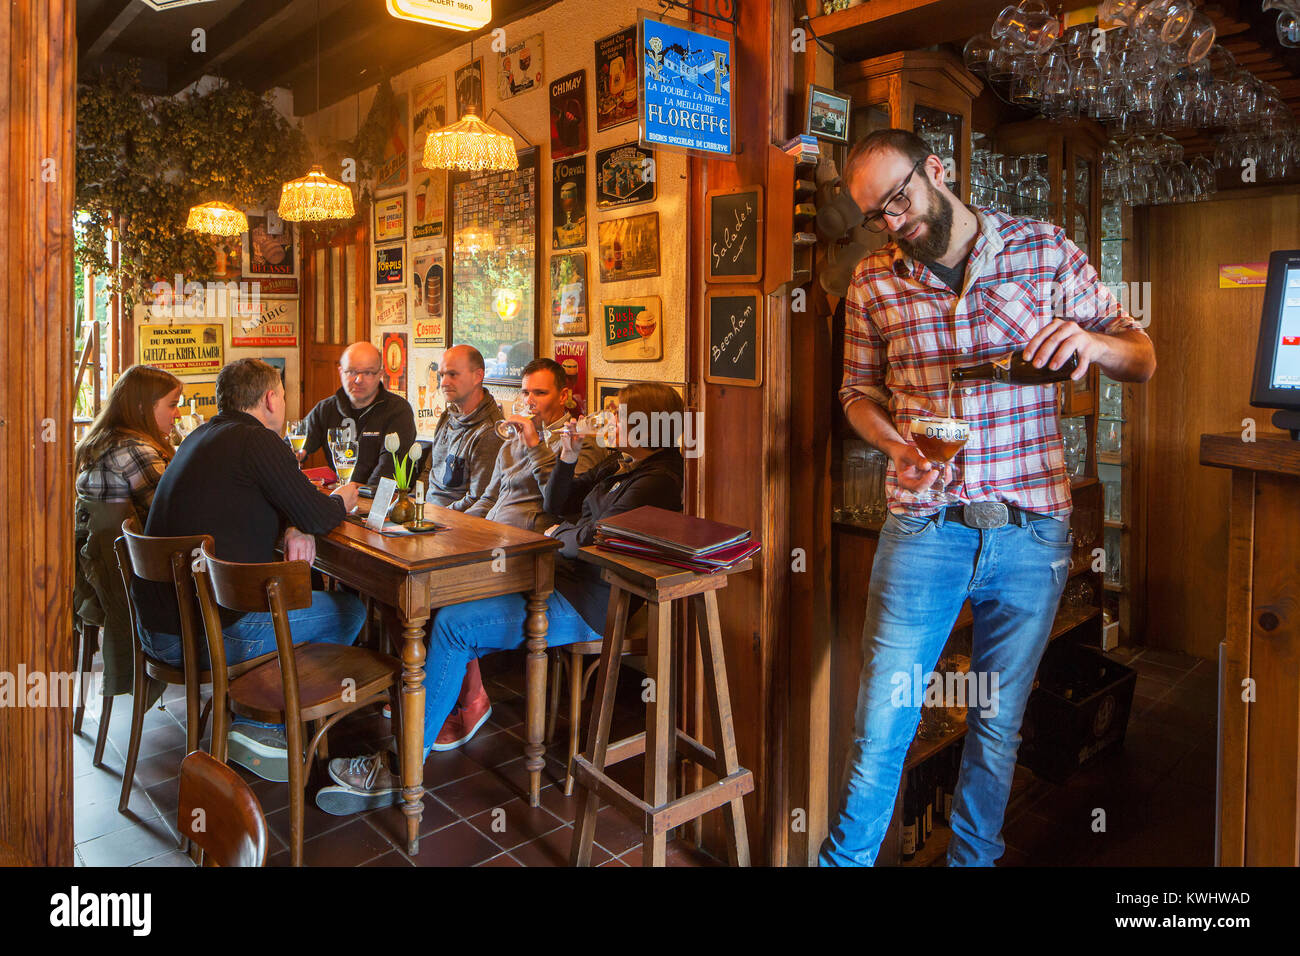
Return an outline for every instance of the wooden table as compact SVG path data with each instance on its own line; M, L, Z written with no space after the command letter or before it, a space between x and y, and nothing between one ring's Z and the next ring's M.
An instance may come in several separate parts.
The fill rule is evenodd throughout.
M418 828L422 813L425 704L425 626L433 610L443 606L512 593L526 594L527 700L525 753L530 774L530 805L538 806L544 747L543 742L546 671L547 602L553 586L555 552L560 544L543 535L427 504L424 519L447 526L446 531L410 536L384 536L347 520L317 542L316 568L364 595L396 610L402 624L402 689L401 736L403 811L407 818L409 854L418 853Z

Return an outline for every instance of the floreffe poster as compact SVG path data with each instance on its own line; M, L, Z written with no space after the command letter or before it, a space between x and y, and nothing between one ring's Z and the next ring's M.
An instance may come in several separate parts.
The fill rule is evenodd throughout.
M641 61L640 141L642 145L671 147L717 155L730 155L734 152L732 125L733 102L732 41L695 28L688 28L671 21L662 21L649 14L639 18L639 41Z

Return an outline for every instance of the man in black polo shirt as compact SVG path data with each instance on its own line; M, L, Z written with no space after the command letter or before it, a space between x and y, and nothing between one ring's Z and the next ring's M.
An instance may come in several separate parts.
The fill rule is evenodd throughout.
M361 341L349 345L339 361L341 387L335 394L319 402L307 416L308 434L299 461L327 444L328 430L351 423L354 439L358 441L358 459L354 474L360 482L373 484L383 477L394 477L392 456L384 453L384 439L388 433L397 433L401 450L408 450L416 438L416 426L412 406L403 398L387 391L382 382L382 363L380 351L369 342Z
M158 485L144 531L149 536L212 535L217 558L248 564L277 561L276 544L283 539L286 559L312 561L315 557L315 534L325 534L341 522L357 500L357 484L348 483L326 497L300 471L293 454L280 436L285 420L284 388L277 369L257 359L242 359L223 367L216 382L217 415L187 436ZM319 642L353 644L364 621L364 605L355 595L336 592L314 592L311 607L287 612L295 643ZM181 666L180 620L173 587L135 579L133 589L145 651L175 666ZM270 780L288 780L286 750L282 728L241 722L231 725L229 758ZM228 661L233 665L276 649L269 611L241 614L221 611ZM201 667L208 668L207 648L201 648Z

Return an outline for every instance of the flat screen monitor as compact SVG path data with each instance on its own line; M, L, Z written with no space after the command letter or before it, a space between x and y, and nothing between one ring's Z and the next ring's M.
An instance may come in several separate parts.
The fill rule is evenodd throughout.
M1251 399L1251 406L1278 409L1287 414L1274 415L1274 424L1294 431L1300 423L1291 424L1300 416L1300 250L1282 250L1271 253L1260 328Z

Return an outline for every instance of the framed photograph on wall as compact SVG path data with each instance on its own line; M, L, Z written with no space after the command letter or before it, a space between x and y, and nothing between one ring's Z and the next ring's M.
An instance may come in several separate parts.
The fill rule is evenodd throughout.
M374 214L373 231L373 240L376 244L405 239L406 224L406 192L401 192L390 196L376 198L373 205Z
M447 262L451 304L449 316L451 344L473 345L484 357L487 381L493 384L518 386L523 367L536 356L540 313L538 271L543 265L539 262L538 147L519 151L519 168L513 171L453 173L450 182L450 233L453 248Z
M660 275L658 211L638 215L603 221L598 224L598 251L600 263L600 278L603 283Z
M616 410L618 392L625 386L637 383L630 380L623 380L604 378L596 378L594 382L594 394L592 402L592 411L597 412L605 410ZM663 383L668 385L680 394L685 404L686 397L684 385L677 383Z
M847 144L850 96L836 91L810 84L808 92L808 104L806 132L817 137Z

